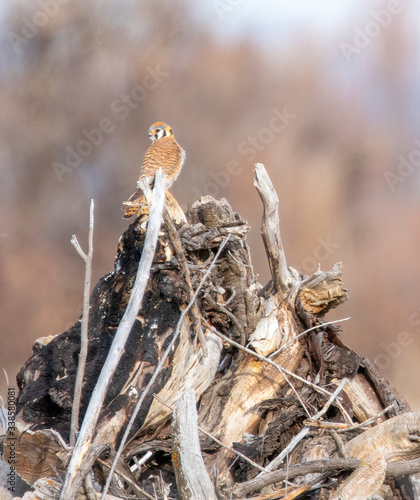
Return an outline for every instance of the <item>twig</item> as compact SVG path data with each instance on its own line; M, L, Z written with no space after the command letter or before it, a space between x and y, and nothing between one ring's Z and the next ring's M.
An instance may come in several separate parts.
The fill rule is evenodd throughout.
M135 407L129 423L128 423L115 457L103 491L102 500L104 500L106 494L109 488L114 470L123 450L128 437L129 433L146 396L149 392L161 370L179 335L184 318L192 307L204 283L207 279L211 271L223 249L229 239L230 235L228 235L222 242L214 258L198 286L191 300L180 316L172 339L162 357L154 373L142 394Z
M393 403L387 407L380 412L375 416L371 417L365 421L358 424L356 424L343 428L336 429L337 433L342 433L355 430L360 428L364 428L372 423L386 413L395 407L395 403Z
M331 429L336 430L341 429L345 429L349 428L349 424L340 422L335 422L317 421L313 421L309 419L306 420L302 422L308 426L313 428L324 429L328 430Z
M309 332L315 330L324 326L329 325L336 323L340 323L344 321L352 319L349 317L343 319L326 322L323 323L310 328L299 334L298 335L287 342L278 349L269 355L269 359L270 358L283 351L286 347L294 342L299 338Z
M282 299L286 298L290 290L290 286L292 282L292 277L288 269L281 240L278 210L278 197L270 179L263 164L257 163L254 168L255 174L254 184L259 194L263 204L263 216L261 232L267 255L273 282Z
M223 340L239 349L244 351L262 361L266 362L271 365L275 367L284 377L284 373L296 379L309 386L318 392L328 396L333 395L328 391L290 371L282 367L274 362L270 359L255 352L230 339L230 338L224 335L217 330L206 321L204 319L203 322L207 328L211 330L214 334Z
M339 435L334 429L330 429L329 432L331 436L334 440L337 446L338 451L339 453L342 457L346 457L346 453L344 448L344 444L342 439Z
M3 366L3 370L6 380L6 385L9 386L9 382L8 375L5 369L4 368Z
M199 431L201 432L211 439L216 443L227 450L241 458L245 461L247 462L255 468L259 470L263 473L267 472L264 468L260 466L248 457L240 452L230 447L223 443L204 429L200 427L198 427Z
M78 424L83 380L88 348L88 327L89 319L91 279L92 273L93 241L94 217L94 200L91 198L90 211L88 245L88 252L86 255L82 250L75 234L73 235L71 241L79 254L85 262L85 276L83 302L83 311L81 325L81 344L77 371L75 385L72 410L70 432L70 445L73 446L75 445L77 433L79 428Z
M77 237L76 235L72 235L71 242L75 248L80 257L86 262L87 256L82 249L77 239ZM92 199L91 202L93 201Z
M130 469L133 473L136 469L139 471L141 471L141 466L146 463L149 458L153 455L153 452L150 450L145 453L145 455L140 459L138 459L137 456L134 456L133 459L135 463Z
M226 445L219 440L214 436L199 426L197 426L198 430L204 434L216 443L230 452L236 455L244 460L254 467L262 472L268 472L268 471L240 452ZM154 398L173 412L173 408L165 402L158 396L154 393Z
M90 400L80 432L69 464L64 486L60 498L62 500L74 500L83 479L79 471L90 446L93 436L93 432L107 391L124 350L125 343L130 333L142 302L145 290L149 279L150 269L154 256L162 218L162 214L165 196L165 178L160 170L156 174L147 232L136 278L127 307L116 333L106 360Z
M242 498L253 491L259 490L271 484L285 480L286 477L292 479L298 476L303 476L308 474L344 471L350 471L355 469L361 464L361 460L353 458L339 458L327 460L318 460L289 466L287 470L283 469L266 474L240 484L232 488L231 491L235 498Z
M330 397L328 401L324 404L323 408L312 417L312 420L319 420L328 410L331 405L337 398L340 393L348 381L347 378L343 378L341 382L334 392Z
M226 315L232 322L236 328L240 336L241 345L245 345L246 341L245 333L238 320L235 315L231 312L223 305L214 301L212 297L211 297L209 293L206 297L207 299L214 308L219 311Z

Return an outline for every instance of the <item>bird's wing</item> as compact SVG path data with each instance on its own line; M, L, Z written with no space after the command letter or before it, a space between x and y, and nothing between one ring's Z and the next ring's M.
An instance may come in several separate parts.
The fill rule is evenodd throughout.
M182 151L180 147L172 136L157 140L150 146L145 155L140 174L140 178L148 176L154 176L157 170L161 167L164 174L169 177L173 177L174 173L178 174L181 165Z

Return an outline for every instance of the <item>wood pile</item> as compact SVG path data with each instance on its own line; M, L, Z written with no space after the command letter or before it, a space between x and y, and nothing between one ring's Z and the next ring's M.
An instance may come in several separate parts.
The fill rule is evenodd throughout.
M415 473L420 470L420 413L410 412L407 403L393 390L371 363L356 353L340 339L340 327L324 318L328 312L348 299L340 262L327 271L318 270L311 276L303 276L287 265L280 236L277 195L263 166L257 163L255 185L263 201L262 233L272 277L264 286L257 282L246 237L250 227L225 201L206 196L196 201L185 217L173 197L167 194L165 211L143 301L110 384L80 472L83 483L64 500L99 498L128 424L142 394L144 398L119 457L106 498L171 499L310 499L367 499L376 494L385 499L414 498L416 483ZM55 337L36 340L32 355L19 372L15 427L3 437L3 471L13 459L15 471L26 487L25 499L59 499L73 449L70 445L70 423L80 344L81 320L67 331ZM90 298L88 345L80 408L80 427L115 334L126 309L144 247L149 217L146 209L121 236L113 270L98 282ZM158 368L158 373L149 391L145 390ZM178 328L179 334L163 358ZM7 484L3 481L3 495L6 499ZM10 442L15 442L12 458ZM189 305L180 325L181 314Z

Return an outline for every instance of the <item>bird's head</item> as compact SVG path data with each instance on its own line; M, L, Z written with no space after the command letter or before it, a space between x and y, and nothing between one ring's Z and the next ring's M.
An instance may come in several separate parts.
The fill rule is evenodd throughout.
M153 142L157 139L164 137L172 136L173 134L172 128L170 126L163 122L155 122L149 129L148 137L149 135L149 137L152 141Z

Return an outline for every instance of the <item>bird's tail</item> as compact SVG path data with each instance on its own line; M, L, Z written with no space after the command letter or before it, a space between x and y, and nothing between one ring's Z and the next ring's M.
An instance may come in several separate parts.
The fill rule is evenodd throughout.
M122 218L124 219L128 219L132 217L137 211L139 209L140 205L136 204L135 205L129 206L123 206L122 209L125 210Z
M135 197L136 193L133 194L128 201L123 202L122 210L124 210L123 219L128 219L132 217L135 213L145 207L147 213L147 206L146 199L144 195L136 196Z
M141 189L138 187L134 193L130 197L127 201L123 202L122 210L124 211L123 219L128 219L132 217L138 210L145 201L145 198Z

